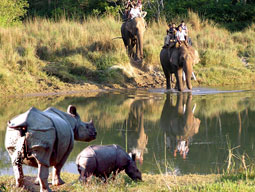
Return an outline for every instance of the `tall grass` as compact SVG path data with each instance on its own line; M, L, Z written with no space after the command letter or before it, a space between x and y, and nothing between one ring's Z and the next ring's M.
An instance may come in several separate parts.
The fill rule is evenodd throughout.
M6 28L0 28L0 83L1 93L24 93L62 89L66 89L71 86L81 85L85 82L91 82L107 84L118 84L123 87L129 78L130 66L130 62L121 39L117 39L113 40L113 38L121 36L120 29L122 22L110 16L109 17L99 18L90 17L82 22L64 19L57 22L46 19L37 18L25 21L22 26ZM185 20L189 29L189 34L193 41L193 45L199 52L202 61L194 67L199 83L205 85L215 85L245 83L250 83L254 81L254 65L255 59L254 36L255 34L254 25L242 32L232 33L224 29L209 21L200 19L197 14L190 12L188 16ZM167 23L163 18L161 21L148 23L148 27L145 33L144 42L144 64L152 66L152 68L161 70L159 55L163 42L167 27ZM179 23L183 18L176 17L173 21Z

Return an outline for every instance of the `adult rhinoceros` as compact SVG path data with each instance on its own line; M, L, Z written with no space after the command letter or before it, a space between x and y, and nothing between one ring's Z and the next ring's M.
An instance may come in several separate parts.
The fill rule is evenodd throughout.
M40 184L40 191L51 191L48 185L49 166L53 166L52 183L54 185L60 185L64 183L60 176L60 172L72 149L74 144L74 140L85 141L90 141L96 138L96 131L92 122L86 123L82 122L74 106L69 106L66 113L54 108L49 108L44 111L40 111L33 107L26 112L17 116L8 122L5 141L5 146L11 158L16 181L16 186L21 188L24 184L23 177L22 163L34 167L38 167L38 176L36 182Z

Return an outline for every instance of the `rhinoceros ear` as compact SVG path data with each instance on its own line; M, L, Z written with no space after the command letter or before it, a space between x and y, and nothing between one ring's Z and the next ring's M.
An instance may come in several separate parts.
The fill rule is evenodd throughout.
M132 153L132 160L135 161L136 159L136 154L134 153Z
M69 105L67 111L67 113L73 116L77 116L77 114L76 107L71 105Z
M132 152L128 153L128 154L133 161L137 160L136 159L136 153L130 153Z

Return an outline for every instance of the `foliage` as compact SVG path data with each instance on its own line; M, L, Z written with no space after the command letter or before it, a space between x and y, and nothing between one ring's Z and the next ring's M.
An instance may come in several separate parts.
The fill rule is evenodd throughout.
M150 21L155 19L158 21L165 16L168 21L170 21L178 15L181 17L187 16L189 10L198 13L201 18L210 19L230 30L241 30L248 26L255 21L255 2L250 0L246 1L214 0L191 0L187 1L171 0L143 0L143 9L148 13L146 18ZM28 12L28 16L42 16L56 19L61 17L72 18L77 18L81 19L90 15L98 16L111 15L115 16L118 14L122 14L124 10L124 5L128 0L60 0L62 1L54 0L45 1L43 0L28 0L30 6Z
M84 16L93 15L97 15L110 14L114 16L117 12L118 13L120 8L116 1L102 0L60 0L62 1L54 0L45 1L41 0L28 0L29 4L30 4L29 13L30 16L39 16L57 19L64 17L69 18L83 18Z
M165 6L164 13L168 20L170 20L178 14L184 16L188 14L188 10L193 10L191 11L198 13L202 17L206 19L212 20L217 23L222 24L222 26L233 31L234 30L239 30L243 29L248 26L255 21L255 2L249 0L247 4L241 3L243 2L234 3L228 0L221 0L217 1L213 0L198 0L186 1L170 0L165 1Z
M10 26L20 22L20 19L25 16L25 15L27 11L26 9L28 6L27 0L1 0L0 7L0 26Z

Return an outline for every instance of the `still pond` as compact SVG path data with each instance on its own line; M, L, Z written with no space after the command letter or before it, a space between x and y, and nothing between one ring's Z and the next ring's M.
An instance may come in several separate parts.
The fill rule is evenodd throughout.
M236 155L235 162L237 167L242 161L238 159L244 155L247 163L254 160L255 154L254 148L255 140L255 91L247 89L233 90L235 89L215 89L196 88L191 92L186 92L182 93L170 92L166 93L163 89L141 90L98 92L87 92L79 95L36 96L4 99L0 100L0 175L13 175L11 163L9 156L6 151L4 145L6 124L10 119L19 114L24 112L33 106L41 110L53 106L65 112L69 104L75 105L83 121L88 121L92 118L98 134L97 139L89 143L75 142L75 146L62 171L78 173L75 163L76 157L80 151L89 145L96 144L117 144L121 146L128 152L135 152L137 155L137 162L138 166L143 173L150 173L155 174L161 172L169 174L178 174L197 173L201 174L216 173L220 173L227 168L228 149L233 148L232 152ZM24 166L24 170L25 174L37 174L37 169Z

